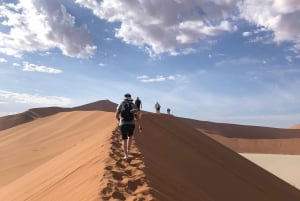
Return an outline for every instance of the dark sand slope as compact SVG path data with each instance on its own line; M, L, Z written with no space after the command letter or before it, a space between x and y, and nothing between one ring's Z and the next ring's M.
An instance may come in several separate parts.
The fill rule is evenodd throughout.
M204 134L197 131L181 120L172 116L151 114L145 114L142 119L143 129L143 134L136 134L136 138L137 145L145 157L144 160L146 166L145 171L150 186L153 190L153 196L162 201L183 201L181 200L197 201L296 201L300 200L300 191L229 149L213 140Z
M239 125L231 124L217 123L187 119L181 118L186 122L198 130L235 151L241 153L254 153L277 154L281 154L300 155L300 129L284 129L264 127L255 126Z
M99 101L98 101L83 105L71 108L53 107L51 107L33 108L21 113L0 117L0 131L3 130L16 126L20 124L26 123L34 120L40 118L56 114L60 112L82 111L100 111L115 112L117 105L117 104L112 102L108 100L101 100Z

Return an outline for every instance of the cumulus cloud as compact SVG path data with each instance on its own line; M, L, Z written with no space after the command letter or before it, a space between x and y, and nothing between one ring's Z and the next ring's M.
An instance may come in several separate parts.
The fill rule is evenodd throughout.
M77 27L75 25L75 17L68 13L65 6L59 3L59 0L21 0L16 4L11 3L7 4L4 3L0 5L0 23L9 30L6 32L0 32L0 53L16 56L21 56L24 52L43 51L53 48L57 48L61 50L63 54L71 57L82 58L90 57L95 51L96 47L91 44L91 37L86 27L85 26Z
M0 58L0 63L6 63L8 61L4 58Z
M17 66L20 66L20 64L15 62L14 61L13 66L19 67Z
M299 0L268 0L264 1L256 0L243 0L238 5L240 11L240 15L242 18L255 25L266 28L268 30L273 32L273 42L279 43L285 41L293 42L295 51L300 51L300 5Z
M19 93L2 90L0 90L0 102L5 103L12 103L33 104L39 104L45 106L65 106L71 104L71 100L69 98L53 96L43 96L30 94L24 93Z
M161 82L169 80L174 81L180 80L184 80L184 77L181 75L172 75L166 76L158 75L154 77L151 77L147 75L140 75L142 76L137 76L136 79L137 79L141 82L147 83L154 82Z
M82 6L92 10L95 15L110 22L120 22L120 26L116 31L116 36L126 42L143 48L151 55L155 55L163 53L168 53L172 55L177 55L188 46L192 44L208 38L210 36L215 36L223 32L231 32L237 30L236 26L232 24L231 13L235 6L237 0L229 0L225 1L215 0L210 1L182 0L173 1L169 0L163 1L133 1L111 0L104 0L100 2L93 0L88 1L82 0L76 0L75 2Z
M246 37L253 37L249 42L265 42L266 37L277 43L287 41L293 43L291 50L300 53L300 7L299 0L215 0L205 1L193 0L135 1L113 0L74 0L77 5L89 9L98 17L109 22L117 22L118 26L115 30L115 36L126 43L140 47L151 56L167 53L171 55L190 54L196 51L194 44L207 44L217 36L223 33L237 31L240 18L256 26L258 30L250 30L241 34ZM3 2L0 6L0 24L6 27L0 33L0 52L8 55L21 56L23 52L46 51L52 48L59 48L63 54L71 57L86 58L94 54L96 47L92 45L91 38L86 26L76 26L75 17L69 13L60 0L21 0L16 4ZM113 40L108 37L103 40Z
M253 33L249 32L244 32L241 34L245 37L247 37L251 35Z
M23 62L23 71L33 71L46 73L53 74L57 74L62 73L62 70L51 67L47 67L42 65L38 65L27 62Z

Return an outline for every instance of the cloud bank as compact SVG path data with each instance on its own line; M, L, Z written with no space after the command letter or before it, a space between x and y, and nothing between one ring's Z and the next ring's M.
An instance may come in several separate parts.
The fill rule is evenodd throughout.
M142 76L138 76L135 78L141 82L147 83L156 82L162 82L166 81L170 80L168 81L173 81L184 80L184 77L181 75L172 75L166 76L158 75L154 77L151 77L147 75L140 75Z
M300 4L299 0L267 0L263 1L257 0L245 0L239 2L238 5L240 17L253 24L259 27L265 28L265 30L273 32L273 42L280 43L286 41L291 42L293 45L292 49L298 53L300 50Z
M236 0L221 1L217 0L211 1L182 0L150 1L132 1L110 0L106 0L99 2L95 0L86 1L84 0L75 0L79 5L92 10L95 15L102 19L112 22L121 22L120 26L116 31L116 36L127 43L142 47L150 54L155 54L168 53L172 55L176 55L180 52L184 51L190 45L198 42L211 36L215 36L223 32L232 32L238 28L231 23L231 13L234 7Z
M257 0L212 0L208 1L190 0L166 0L162 1L156 0L152 1L106 0L101 1L93 0L75 0L76 4L80 7L79 12L88 9L101 19L110 22L117 22L115 36L126 43L140 47L151 55L156 55L166 53L172 55L195 53L194 45L206 43L214 37L227 32L236 32L242 20L259 28L259 36L257 30L247 30L240 34L246 37L251 37L250 42L264 42L266 38L270 38L271 42L278 43L287 42L291 43L290 50L300 54L300 7L299 0L267 0L263 1ZM21 0L16 4L3 2L0 6L0 23L7 28L0 32L0 52L8 55L21 56L23 52L46 51L52 48L59 48L65 56L80 58L88 58L94 54L96 47L92 44L92 40L86 26L75 26L76 16L71 15L60 0Z
M35 95L23 93L18 93L2 90L0 90L0 102L4 104L5 103L13 103L32 104L39 104L43 106L54 106L52 105L59 106L65 106L71 104L71 100L69 98L53 96L45 96Z
M58 74L63 72L62 70L51 67L48 67L40 65L32 64L27 62L23 62L23 71L33 71L46 73L53 74Z
M75 25L75 17L68 13L64 5L60 4L58 0L20 0L18 4L11 4L13 3L6 4L4 3L0 5L0 23L8 30L5 32L0 32L0 53L21 57L24 52L45 51L52 48L57 48L61 50L64 55L79 58L86 58L92 56L96 48L91 42L91 37L86 27L85 26L77 27Z

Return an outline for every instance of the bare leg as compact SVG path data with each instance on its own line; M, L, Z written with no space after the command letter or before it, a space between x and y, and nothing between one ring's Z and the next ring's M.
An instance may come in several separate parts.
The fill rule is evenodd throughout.
M132 145L132 136L130 136L128 141L128 152L127 153L129 154L128 152L130 152L131 151L131 145Z
M127 145L128 141L127 143L127 139L125 140L123 140L123 148L125 155L124 159L125 157L127 160L128 153L127 149L128 151Z

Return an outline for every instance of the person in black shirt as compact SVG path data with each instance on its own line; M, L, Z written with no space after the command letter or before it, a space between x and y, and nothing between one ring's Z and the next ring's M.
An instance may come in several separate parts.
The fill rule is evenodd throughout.
M135 99L135 104L137 108L137 109L139 112L142 107L142 103L140 99L139 98L138 96L136 100Z

